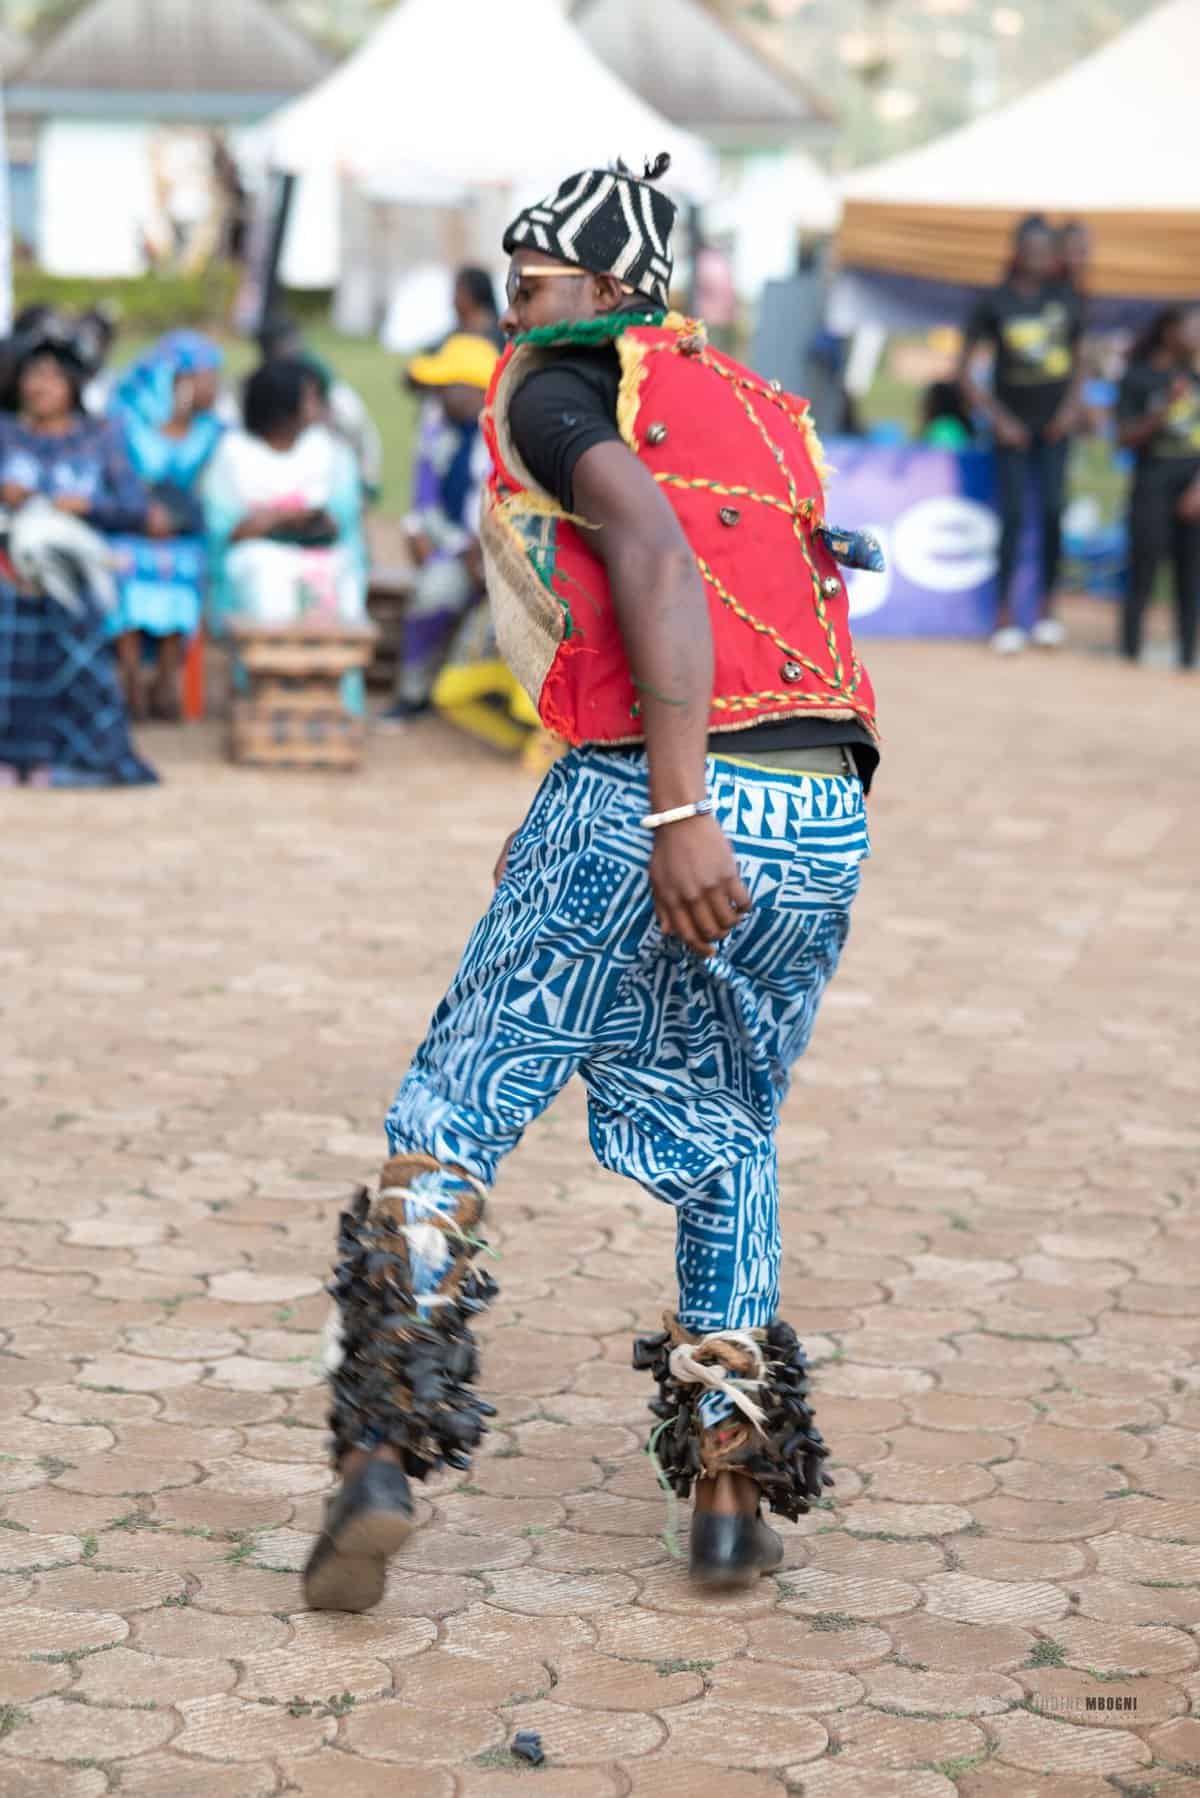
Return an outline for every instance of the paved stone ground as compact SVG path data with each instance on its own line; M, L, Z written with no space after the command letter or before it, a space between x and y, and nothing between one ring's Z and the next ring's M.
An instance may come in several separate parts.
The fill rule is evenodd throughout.
M358 1619L304 1614L296 1581L327 1483L315 1346L338 1197L380 1160L379 1117L481 902L498 839L522 806L524 779L433 726L408 741L379 742L362 779L267 777L223 767L208 733L151 738L169 784L131 795L2 795L5 1183L0 1233L0 1798L268 1798L485 1798L516 1791L558 1798L1105 1798L1200 1791L1200 1540L1196 1154L1200 1150L1195 806L1200 730L1197 684L1080 655L999 665L976 650L905 645L873 654L889 730L887 769L871 808L875 844L852 944L788 1110L781 1146L788 1201L786 1303L818 1362L819 1413L837 1457L837 1505L787 1529L787 1569L750 1596L700 1601L663 1544L664 1509L639 1448L647 1388L628 1368L630 1340L669 1296L670 1215L589 1163L578 1095L568 1094L506 1171L493 1208L504 1296L488 1323L487 1379L502 1416L469 1480L439 1485L378 1612ZM540 1729L550 1761L540 1773L515 1771L504 1746L518 1727Z

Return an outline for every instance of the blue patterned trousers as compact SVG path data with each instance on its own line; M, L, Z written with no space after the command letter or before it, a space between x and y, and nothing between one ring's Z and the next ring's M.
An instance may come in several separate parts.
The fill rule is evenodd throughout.
M492 1184L498 1163L576 1072L587 1085L592 1149L603 1166L634 1180L676 1208L680 1321L694 1331L768 1324L779 1306L780 1243L775 1128L793 1064L807 1045L822 992L837 966L869 844L862 787L856 779L768 771L716 757L707 763L708 788L754 904L711 960L701 960L658 929L647 874L652 838L638 821L649 809L646 757L573 749L550 769L510 850L507 869L386 1118L391 1152L422 1151Z

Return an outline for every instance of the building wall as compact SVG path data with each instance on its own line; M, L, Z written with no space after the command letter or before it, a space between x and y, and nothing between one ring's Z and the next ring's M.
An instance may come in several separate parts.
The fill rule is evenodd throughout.
M152 126L136 122L59 118L46 121L39 137L37 259L42 268L54 275L106 278L138 275L146 268L141 239L151 220L154 205L150 153Z

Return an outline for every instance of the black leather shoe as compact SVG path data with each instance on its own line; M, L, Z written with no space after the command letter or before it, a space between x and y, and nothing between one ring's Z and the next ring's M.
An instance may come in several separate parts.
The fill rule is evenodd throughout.
M384 1592L388 1558L405 1542L413 1527L413 1508L408 1479L398 1463L372 1459L334 1495L328 1504L323 1528L304 1571L304 1596L311 1609L362 1612L378 1603Z
M783 1545L780 1537L755 1514L721 1514L697 1509L691 1523L689 1574L695 1584L712 1590L733 1589L752 1586L762 1573L775 1571L783 1561Z

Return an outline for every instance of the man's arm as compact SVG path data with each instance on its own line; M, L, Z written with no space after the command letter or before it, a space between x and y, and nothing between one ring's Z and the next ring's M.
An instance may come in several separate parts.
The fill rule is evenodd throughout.
M573 470L574 511L596 528L587 538L603 560L641 711L649 765L650 806L656 813L705 798L705 766L713 677L713 654L707 597L690 548L674 513L652 476L622 442L600 442L583 452ZM660 927L707 957L751 903L729 844L714 817L701 815L657 829L649 872Z

